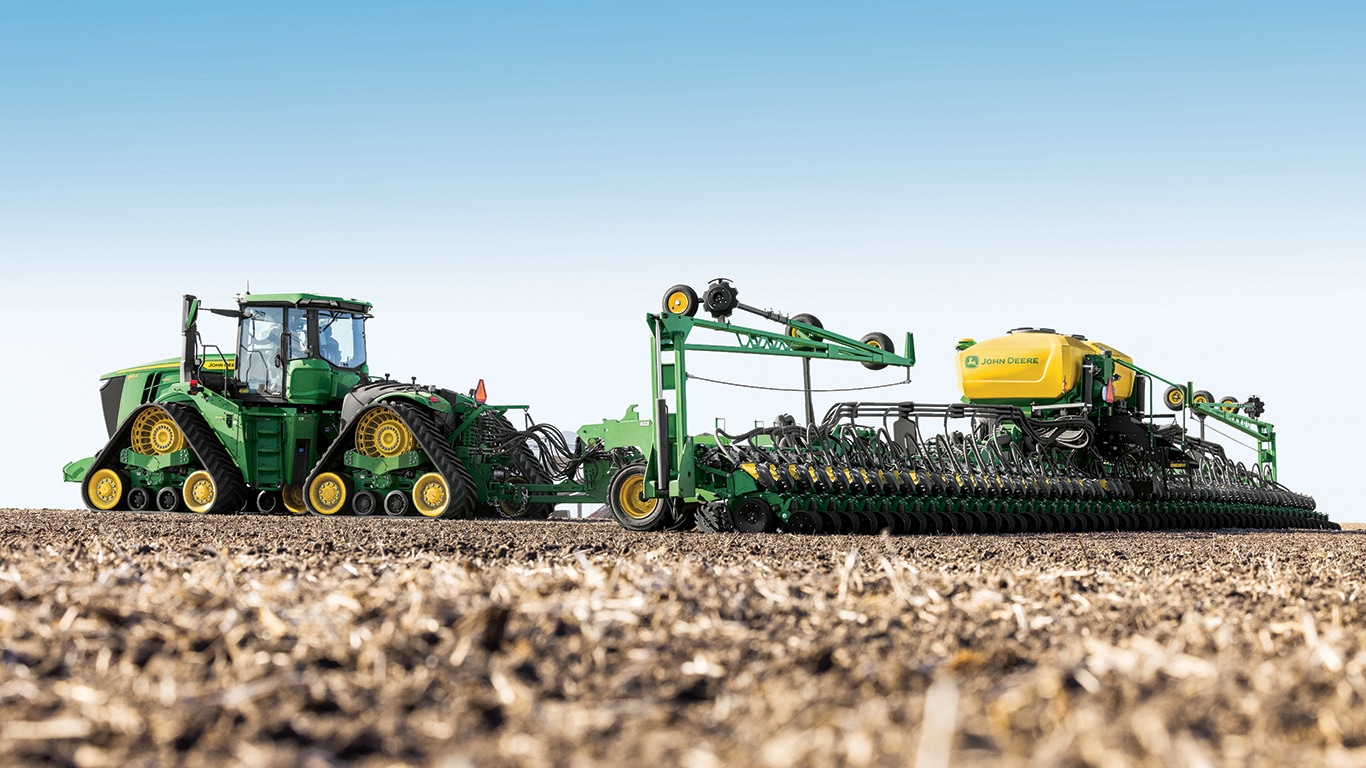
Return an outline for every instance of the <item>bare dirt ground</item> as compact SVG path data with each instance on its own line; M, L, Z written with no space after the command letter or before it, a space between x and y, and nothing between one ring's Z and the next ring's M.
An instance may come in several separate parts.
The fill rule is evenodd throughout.
M798 765L1366 765L1366 633L1363 629L1366 533L1120 533L886 538L776 535L630 534L609 523L516 523L110 514L0 509L0 763L18 765L590 765L775 766Z

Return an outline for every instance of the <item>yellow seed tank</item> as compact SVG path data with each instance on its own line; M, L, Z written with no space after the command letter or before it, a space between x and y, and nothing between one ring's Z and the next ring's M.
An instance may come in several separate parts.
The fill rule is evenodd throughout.
M1131 357L1105 344L1045 330L1014 330L1007 335L972 344L958 353L957 369L961 393L970 402L1005 404L1047 404L1069 399L1083 377L1083 365L1086 355L1101 355L1108 350L1117 361L1133 362ZM1113 397L1117 400L1128 399L1133 392L1134 372L1125 366L1115 365L1115 372L1120 376L1115 382Z

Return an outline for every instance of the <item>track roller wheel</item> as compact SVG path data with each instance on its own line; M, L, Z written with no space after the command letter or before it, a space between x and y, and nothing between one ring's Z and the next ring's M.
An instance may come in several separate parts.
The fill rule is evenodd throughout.
M158 511L167 512L174 512L179 510L182 505L182 495L180 489L173 487L167 487L159 490L156 495L156 504Z
M806 510L793 510L784 526L788 532L799 534L816 534L821 533L823 529L822 520L816 513Z
M411 497L408 493L401 490L392 490L384 497L383 504L384 511L387 516L394 517L401 517L407 514L411 506Z
M663 296L662 305L662 310L677 315L694 316L698 308L698 296L694 289L685 284L678 284L668 289Z
M91 473L86 482L86 488L91 506L100 511L114 510L124 500L125 490L128 486L128 478L123 472L109 468L104 468Z
M608 491L608 506L615 520L624 528L635 531L653 531L661 529L669 516L669 499L644 497L645 483L645 462L636 462L622 467L612 479Z
M373 491L367 490L361 490L355 493L352 503L352 513L358 516L369 516L375 513L380 505L379 497Z
M745 533L755 533L766 532L774 530L776 522L772 509L768 502L760 498L748 498L740 501L734 508L733 517L736 530Z
M333 472L325 472L320 474L309 484L307 498L309 508L316 513L327 516L333 515L345 510L351 494L351 485L349 480Z
M152 493L150 489L143 487L132 487L127 492L127 502L129 510L138 511L143 511L151 507L154 501Z
M199 470L190 474L186 479L182 487L182 495L185 506L192 512L199 514L206 514L212 510L219 496L217 486L211 475L206 470Z
M262 490L258 493L255 502L256 510L262 514L274 514L278 509L280 505L280 499L279 495L271 491Z
M449 506L450 496L449 487L445 479L439 472L428 472L418 478L412 489L413 505L419 514L425 517L434 518L443 516Z
M302 485L286 485L282 487L280 494L282 503L286 510L295 515L301 515L307 512L305 497Z
M895 351L893 343L890 337L883 333L877 332L872 332L867 334L860 339L860 343L870 347L892 353ZM881 370L887 367L884 363L863 362L862 366L870 370Z

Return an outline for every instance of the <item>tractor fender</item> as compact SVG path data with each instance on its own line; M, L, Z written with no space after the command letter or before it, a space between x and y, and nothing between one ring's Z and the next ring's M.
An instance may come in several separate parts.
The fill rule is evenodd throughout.
M355 387L344 396L341 411L341 420L343 425L349 424L356 416L368 406L377 401L391 399L401 399L444 414L449 414L452 410L451 404L446 398L411 384L390 380L374 380Z

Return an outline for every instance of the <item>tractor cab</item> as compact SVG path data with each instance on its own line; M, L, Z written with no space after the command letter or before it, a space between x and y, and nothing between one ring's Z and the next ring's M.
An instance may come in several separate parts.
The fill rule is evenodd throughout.
M283 404L320 405L339 400L352 388L368 378L364 325L371 305L365 302L306 294L249 294L239 298L239 321L235 368L229 394L241 400Z

